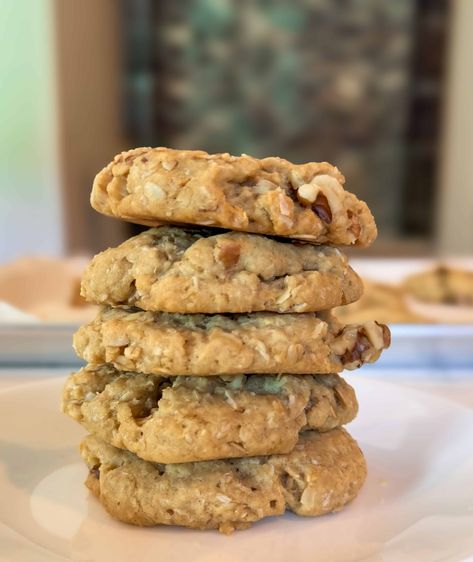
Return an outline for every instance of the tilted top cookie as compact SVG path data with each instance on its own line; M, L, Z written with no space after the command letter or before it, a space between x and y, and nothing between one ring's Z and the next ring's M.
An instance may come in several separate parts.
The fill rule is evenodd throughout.
M344 178L338 169L327 163L309 163L297 165L276 157L258 159L245 155L237 157L226 154L210 155L203 151L174 150L166 148L139 148L120 154L95 177L90 204L99 212L141 224L155 226L164 223L183 223L219 227L234 230L295 238L318 244L369 246L377 236L376 225L367 205L351 193L343 190Z
M282 242L262 236L232 232L209 236L208 230L191 231L170 227L161 227L146 231L96 256L85 271L82 283L82 295L89 301L102 304L135 306L145 310L184 313L234 313L263 311L286 312L309 312L323 310L354 301L362 295L362 282L349 265L346 257L337 248Z

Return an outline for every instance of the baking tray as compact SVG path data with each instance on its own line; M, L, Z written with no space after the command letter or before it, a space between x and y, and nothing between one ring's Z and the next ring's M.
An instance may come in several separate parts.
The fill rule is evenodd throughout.
M76 366L84 363L77 357L72 347L72 336L79 329L79 324L42 323L44 324L10 324L0 325L0 366L37 367L62 366Z
M468 368L473 367L473 325L408 324L395 324L390 326L392 337L392 342L390 348L384 351L379 361L363 368L375 369L380 368L426 368L430 369L441 368Z

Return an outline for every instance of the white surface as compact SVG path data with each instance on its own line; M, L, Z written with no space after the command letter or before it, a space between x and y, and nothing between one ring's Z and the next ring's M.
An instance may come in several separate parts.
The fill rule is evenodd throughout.
M4 323L9 324L13 323L18 324L25 324L38 323L39 320L33 316L18 309L6 302L0 300L0 324Z
M411 275L432 269L440 264L462 269L473 270L473 258L466 257L440 259L432 258L356 258L350 259L350 265L362 278L393 285L399 284L407 277Z
M410 295L407 295L405 301L411 311L420 316L435 322L444 323L452 325L465 324L473 325L473 306L467 305L443 304L424 303Z
M22 385L0 392L0 561L40 562L48 560L153 561L157 560L280 561L363 561L367 562L456 561L473 559L473 411L453 402L401 386L353 376L349 380L357 388L361 413L350 429L365 452L369 467L369 478L358 499L340 514L315 519L303 519L290 515L261 522L249 530L226 537L217 533L168 528L142 529L125 526L110 519L82 485L86 472L78 457L76 446L83 431L60 413L58 406L62 377Z

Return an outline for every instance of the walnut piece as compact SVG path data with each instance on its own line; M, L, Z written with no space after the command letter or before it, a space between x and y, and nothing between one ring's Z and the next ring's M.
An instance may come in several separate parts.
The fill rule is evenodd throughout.
M313 207L314 211L321 220L329 225L332 221L332 213L326 196L321 193L319 193L316 199Z
M370 362L375 361L382 349L389 347L390 343L390 332L388 327L374 321L370 321L365 323L360 327L348 325L341 330L332 344L333 351L338 354L343 365L347 368L355 368L366 362Z
M343 188L335 178L327 175L320 175L314 177L310 183L302 183L297 189L297 197L300 203L305 206L312 206L313 210L321 220L327 224L332 223L333 212L340 210L340 201Z
M357 337L354 345L351 349L347 349L347 351L342 355L341 360L344 365L349 364L361 362L363 357L364 352L371 347L370 340L365 336L364 330L360 329L357 333Z
M310 205L315 202L316 199L319 192L319 187L313 184L303 184L298 188L297 192L297 196L300 202L304 205Z
M218 249L217 256L217 260L223 264L226 269L229 269L233 267L238 263L240 256L240 252L241 248L239 243L232 241L226 241L222 243Z

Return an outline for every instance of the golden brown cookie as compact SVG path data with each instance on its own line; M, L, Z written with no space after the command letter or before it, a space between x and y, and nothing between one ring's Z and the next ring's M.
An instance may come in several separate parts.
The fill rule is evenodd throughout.
M439 266L429 271L425 271L411 276L406 279L404 283L404 288L406 292L420 301L428 303L473 306L473 271L465 270L444 266Z
M63 411L80 423L89 431L115 447L126 449L149 461L164 463L176 463L238 457L287 453L296 445L300 430L313 429L326 431L350 422L357 414L357 403L354 390L338 375L294 376L253 375L227 378L213 377L167 377L120 372L111 367L90 365L68 377L63 394Z
M363 279L364 292L362 297L357 301L347 305L336 308L332 311L338 320L344 323L361 323L373 320L382 323L424 323L430 321L410 310L405 298L405 292L399 287L371 281Z
M332 373L359 367L364 363L376 361L382 350L390 344L390 334L388 328L373 321L360 325L341 326L327 313L284 314L270 313L256 313L245 315L186 315L137 311L116 308L102 310L93 322L81 327L74 337L74 346L79 356L93 364L111 363L118 369L152 374L208 376L212 375L263 374L309 374Z
M240 231L296 238L319 244L368 246L376 238L377 232L374 220L366 204L343 189L344 178L338 169L327 163L310 163L297 165L276 157L258 159L245 155L238 157L222 154L210 155L202 151L173 150L166 148L139 148L119 154L95 177L90 203L99 212L141 224L156 226L164 223L204 225Z
M315 516L339 510L356 496L366 478L366 466L362 453L356 443L344 429L336 429L323 433L309 431L302 434L294 449L289 454L180 464L158 464L147 462L128 452L111 446L93 436L89 436L81 443L81 453L90 471L85 484L98 498L110 515L121 521L139 526L177 525L201 529L217 529L225 533L250 527L252 523L265 517L284 513L286 509L303 516Z
M82 294L88 301L101 304L134 306L146 310L185 313L235 313L259 311L292 312L306 312L323 310L354 301L361 296L363 289L360 279L348 264L347 258L336 248L278 241L263 236L232 232L210 236L208 231L193 231L170 227L162 227L149 230L95 256L84 273L82 284Z

